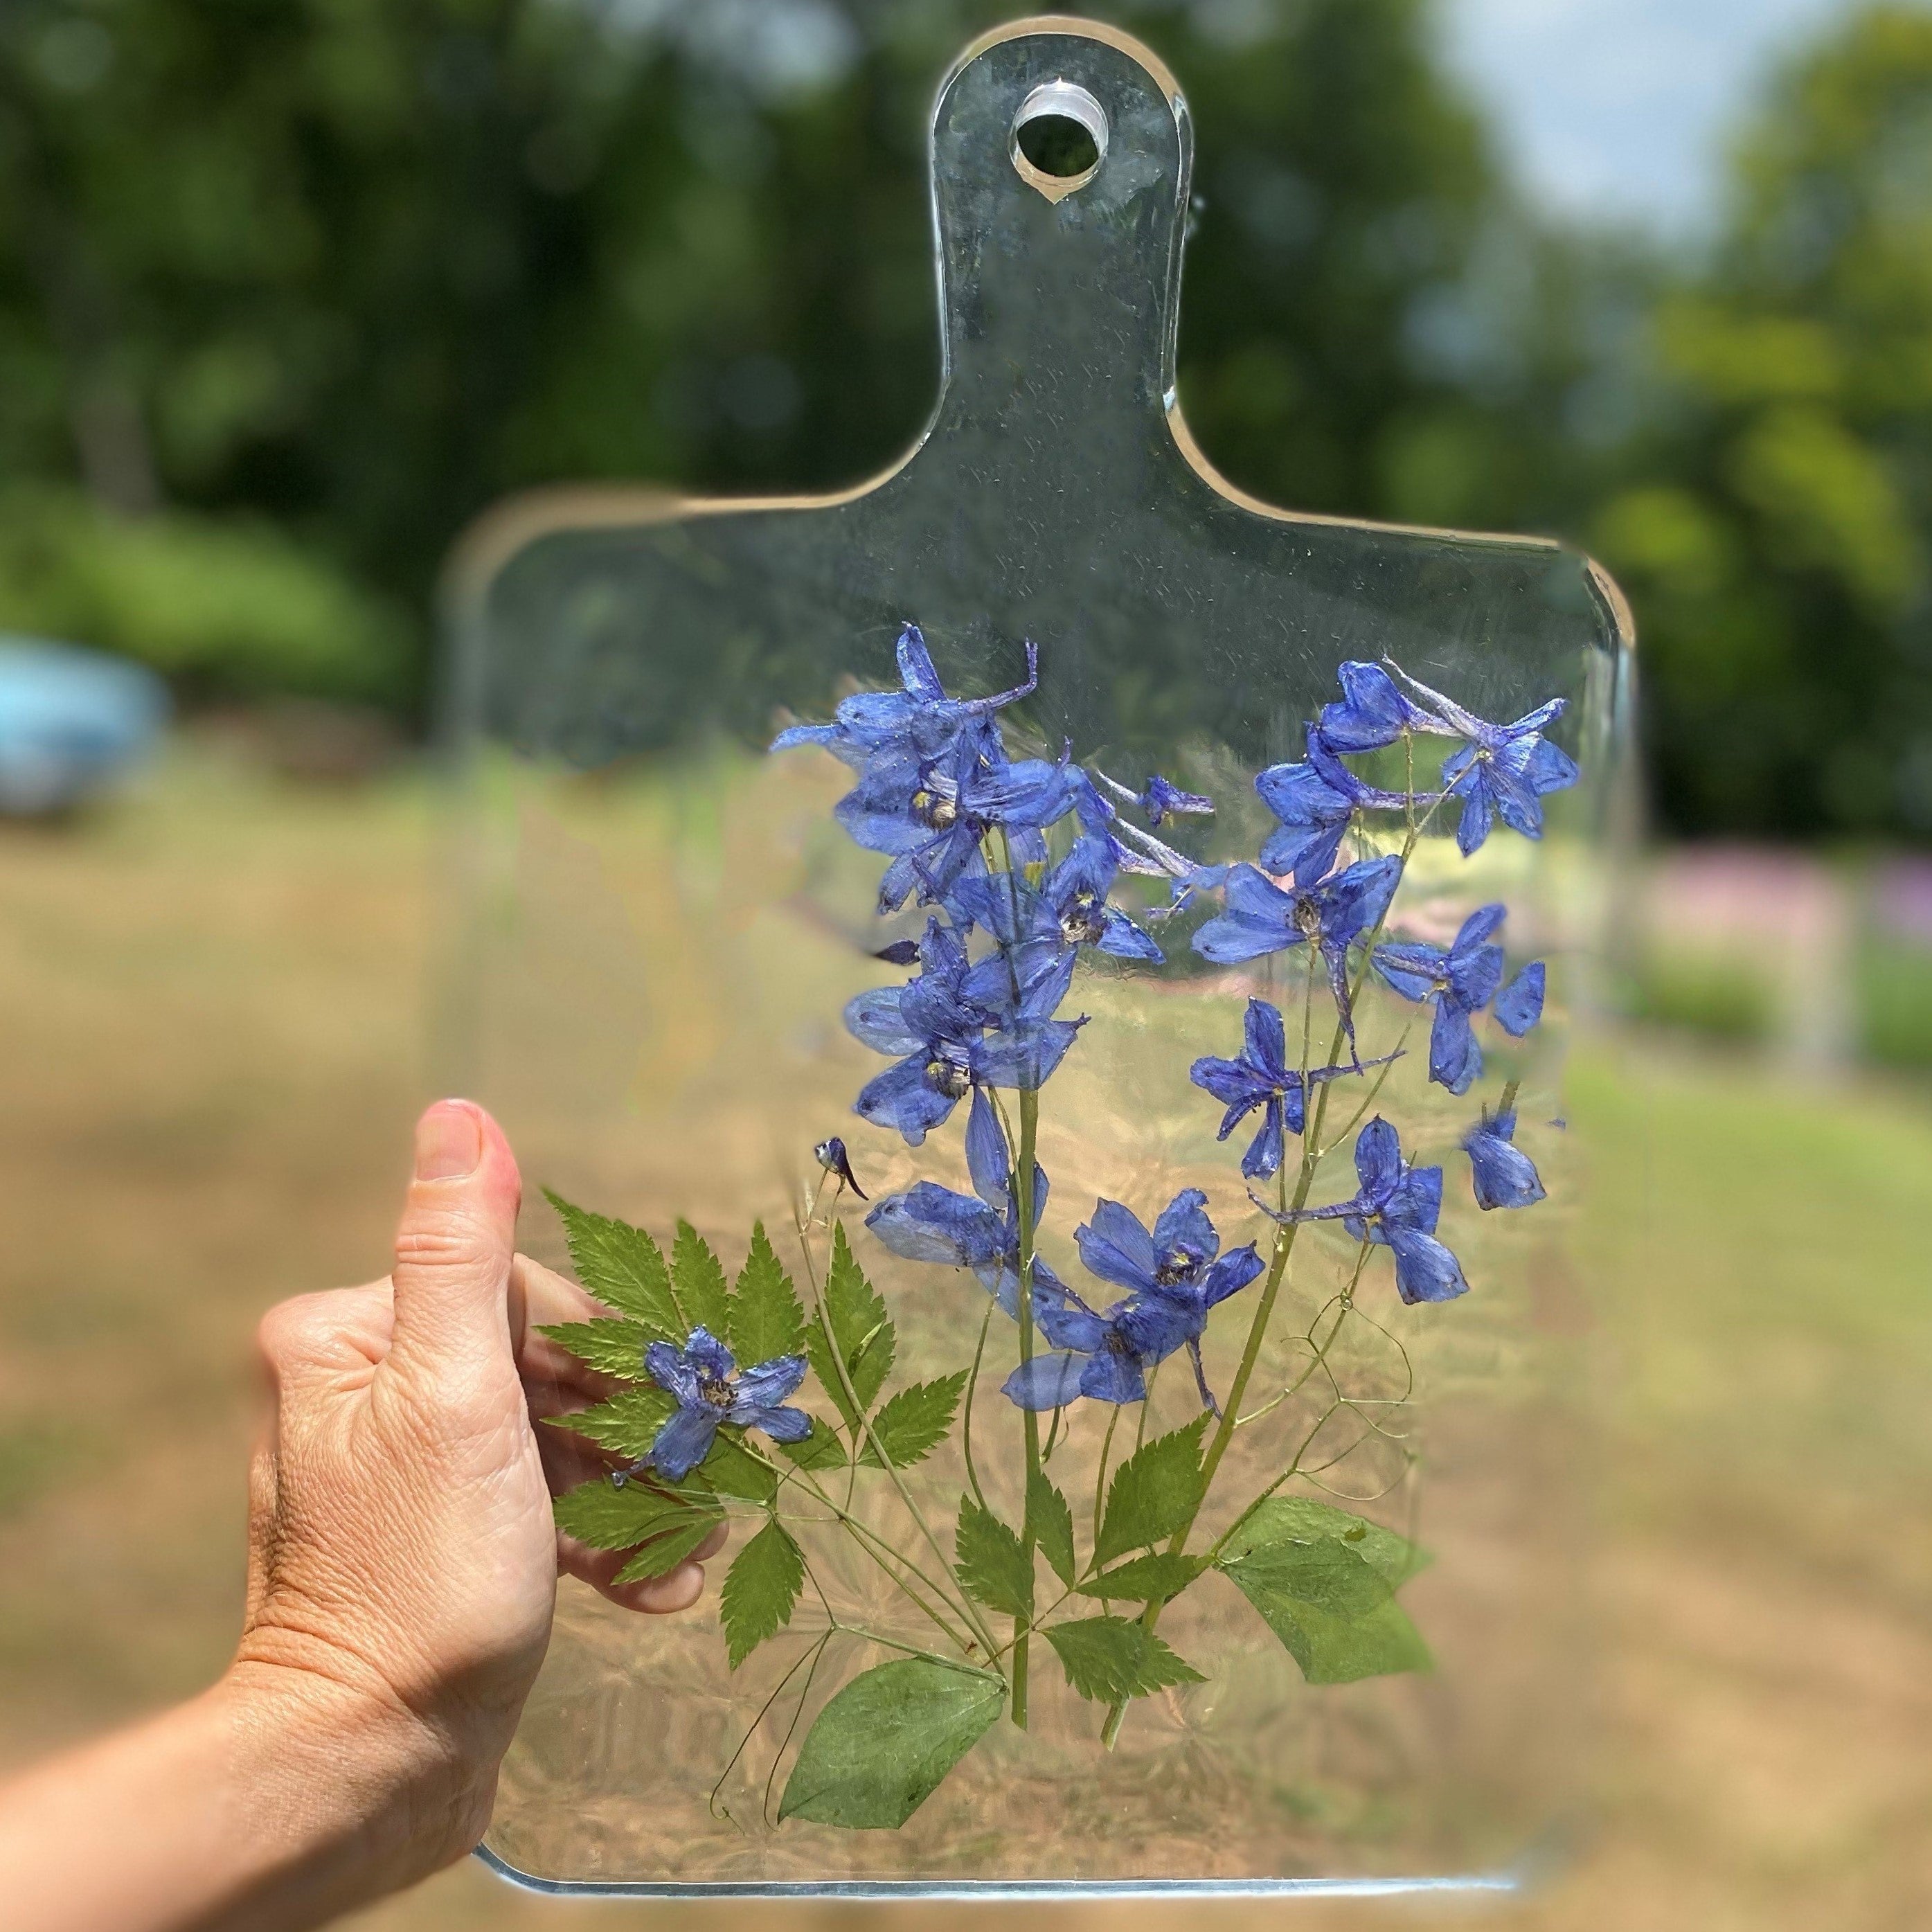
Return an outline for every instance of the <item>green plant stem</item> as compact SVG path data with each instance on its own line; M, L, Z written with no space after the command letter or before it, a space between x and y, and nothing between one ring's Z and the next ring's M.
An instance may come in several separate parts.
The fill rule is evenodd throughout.
M964 1393L962 1424L962 1448L968 1480L976 1502L983 1510L988 1507L976 1467L972 1447L972 1424L975 1394L986 1346L992 1312L998 1304L996 1298L990 1298L981 1327Z
M1227 1448L1262 1349L1300 1225L1278 1226L1270 1268L1250 1328L1235 1378L1203 1461L1200 1501L1168 1545L1172 1554L1184 1552ZM1284 1202L1284 1211L1298 1212L1305 1207L1322 1154L1322 1134L1334 1083L1324 1082L1305 1122L1302 1153L1292 1203ZM1361 965L1348 991L1352 1012L1365 983L1387 920L1387 908L1363 946ZM1434 806L1419 820L1411 819L1400 855L1402 872L1436 808ZM1103 1728L1102 1741L1110 1750L1117 1741L1128 1700L1122 1700L1112 1706ZM1340 1012L1324 1064L1334 1064L1347 1037ZM1141 1621L1150 1634L1156 1628L1163 1604L1150 1601ZM1282 1170L1282 1192L1286 1193L1286 1166ZM1310 956L1311 980L1315 962Z
M837 1369L839 1381L857 1424L854 1431L853 1467L856 1475L859 1436L862 1435L886 1472L914 1523L958 1595L959 1609L990 1656L997 1647L991 1632L970 1601L954 1567L913 1498L900 1472L878 1438L858 1396L834 1328L822 1288L809 1262L809 1248L800 1229L801 1243L806 1249L808 1276L826 1343L826 1349Z
M1034 1330L1031 1303L1031 1282L1036 1214L1034 1184L1039 1110L1038 1090L1022 1088L1018 1095L1019 1132L1014 1178L1018 1226L1018 1310L1020 1361L1022 1369L1034 1358ZM1017 1621L1013 1649L1012 1718L1021 1730L1027 1726L1030 1643L1025 1618ZM1030 1408L1022 1409L1026 1474L1026 1494L1030 1496L1042 1468L1037 1414ZM1036 1540L1030 1510L1023 1508L1021 1536L1028 1564L1030 1567Z
M1093 1534L1095 1548L1098 1548L1102 1527L1105 1484L1110 1450L1121 1406L1117 1403L1112 1406L1102 1440L1096 1478L1093 1515Z

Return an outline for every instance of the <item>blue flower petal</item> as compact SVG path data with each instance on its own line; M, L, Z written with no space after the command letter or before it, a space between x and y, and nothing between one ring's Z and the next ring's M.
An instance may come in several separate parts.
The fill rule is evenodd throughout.
M749 1412L777 1406L796 1391L802 1384L806 1371L806 1360L802 1354L777 1357L745 1370L738 1380L736 1395L728 1420L742 1424Z
M1244 1155L1240 1168L1244 1176L1251 1180L1264 1179L1279 1171L1285 1156L1285 1126L1282 1108L1279 1099L1270 1099L1265 1108L1262 1126ZM1227 1124L1225 1121L1222 1138L1226 1138Z
M1120 1406L1144 1400L1146 1391L1143 1365L1130 1355L1106 1348L1085 1359L1077 1384L1079 1394L1096 1400Z
M652 1443L650 1460L654 1470L668 1481L680 1482L709 1454L722 1420L722 1412L710 1403L700 1401L681 1408L662 1426Z
M1154 1238L1138 1218L1121 1203L1102 1198L1097 1204L1090 1222L1076 1228L1076 1240L1084 1265L1099 1278L1131 1291L1150 1286L1159 1265Z
M1545 998L1546 968L1540 961L1527 964L1496 998L1493 1010L1498 1022L1510 1034L1520 1037L1535 1026L1541 1018Z
M1054 1352L1040 1354L1015 1370L1002 1384L1002 1393L1020 1408L1040 1412L1065 1406L1082 1394L1082 1378L1089 1358L1079 1354Z
M1202 1299L1210 1309L1246 1286L1263 1271L1264 1262L1252 1243L1220 1257L1208 1270L1202 1283Z
M805 1439L812 1433L812 1420L805 1412L790 1407L772 1406L760 1409L754 1415L743 1418L746 1426L756 1427L775 1441L783 1442L796 1442Z
M1396 1287L1405 1304L1438 1303L1453 1299L1466 1292L1468 1286L1454 1254L1432 1236L1412 1228L1398 1228L1390 1230L1389 1240L1395 1256Z

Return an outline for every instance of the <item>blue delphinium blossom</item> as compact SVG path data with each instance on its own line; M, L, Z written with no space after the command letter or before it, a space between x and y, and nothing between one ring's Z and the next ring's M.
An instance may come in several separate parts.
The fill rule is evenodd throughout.
M1061 956L1088 945L1112 956L1159 962L1164 957L1156 944L1125 914L1108 904L1108 896L1119 868L1114 845L1103 835L1084 832L1061 860L1046 874L1036 889L1007 872L962 880L949 902L957 913L989 932L1012 958L1019 985L1025 986L1058 964Z
M1403 1160L1396 1129L1379 1115L1365 1125L1358 1138L1354 1156L1359 1186L1357 1195L1348 1201L1321 1208L1277 1210L1252 1194L1250 1198L1272 1219L1284 1225L1340 1219L1354 1239L1389 1246L1394 1255L1397 1290L1405 1304L1444 1301L1462 1294L1468 1288L1456 1257L1434 1234L1441 1210L1443 1174L1441 1167L1418 1168Z
M799 1388L806 1372L806 1358L796 1354L778 1357L740 1372L730 1350L701 1325L692 1330L682 1350L664 1341L653 1342L644 1352L644 1366L655 1382L677 1398L678 1409L658 1430L646 1463L668 1482L680 1481L708 1455L720 1427L755 1428L779 1442L799 1442L811 1433L812 1420L804 1412L782 1406Z
M1553 698L1508 724L1492 724L1478 718L1394 666L1411 688L1434 706L1441 724L1465 741L1442 766L1442 782L1450 794L1464 801L1456 837L1465 856L1477 850L1488 836L1496 817L1528 838L1540 838L1543 826L1542 796L1574 784L1580 774L1574 761L1541 734L1566 709L1564 698Z
M1262 1124L1243 1156L1240 1171L1250 1180L1264 1178L1278 1171L1285 1156L1285 1134L1304 1131L1306 1087L1359 1073L1369 1066L1386 1064L1395 1054L1353 1065L1310 1068L1306 1075L1287 1064L1285 1028L1279 1009L1261 998L1250 998L1245 1017L1244 1049L1235 1059L1203 1056L1191 1064L1190 1081L1224 1103L1226 1111L1216 1138L1226 1141L1237 1126L1257 1108L1263 1110Z
M973 964L959 937L934 918L920 944L921 972L905 986L875 989L855 997L844 1010L847 1028L864 1045L897 1058L897 1064L862 1088L854 1108L864 1118L899 1130L910 1144L919 1145L976 1084L1037 1088L1058 1065L1083 1022L1053 1018L1071 978L1072 956L1030 986L1015 989L1007 962L998 954Z
M1367 784L1344 764L1313 726L1308 730L1305 760L1270 766L1254 781L1256 791L1282 824L1260 848L1260 862L1269 872L1310 885L1324 877L1336 864L1341 841L1358 812L1371 810L1400 812L1433 803L1436 794L1389 791Z
M1406 697L1382 664L1351 660L1342 664L1338 674L1344 699L1324 706L1315 727L1324 742L1335 752L1370 752L1393 743L1407 734L1446 734L1449 728Z
M1027 678L1022 684L988 698L958 700L948 697L918 626L908 622L903 627L896 647L902 690L860 692L841 701L830 724L794 726L780 733L770 747L773 752L808 744L823 746L854 769L862 770L882 754L909 753L916 758L933 758L945 749L961 728L1033 693L1037 686L1037 646L1026 642Z
M1350 946L1366 932L1378 927L1400 880L1402 861L1391 855L1358 862L1317 885L1284 891L1251 865L1236 866L1228 878L1226 912L1199 927L1192 940L1195 950L1215 963L1232 964L1305 944L1314 945L1326 966L1336 1006L1352 1054L1355 1042L1346 978L1346 957Z
M1139 806L1153 826L1159 826L1165 818L1181 814L1210 815L1216 811L1214 801L1206 795L1184 791L1160 773L1150 775L1142 791L1136 793L1101 772L1095 774L1118 798Z
M1100 1279L1130 1291L1127 1298L1102 1316L1060 1282L1036 1283L1035 1318L1054 1351L1024 1365L1008 1378L1004 1390L1019 1406L1038 1409L1060 1406L1076 1394L1118 1404L1144 1399L1146 1370L1184 1346L1190 1353L1204 1406L1216 1406L1206 1382L1198 1346L1210 1309L1252 1281L1262 1271L1263 1262L1252 1244L1220 1256L1220 1237L1206 1214L1204 1193L1192 1188L1180 1192L1157 1218L1151 1233L1122 1203L1098 1202L1092 1220L1076 1231L1083 1264Z
M1471 1162L1474 1192L1479 1207L1484 1210L1522 1208L1546 1198L1544 1186L1531 1157L1513 1144L1517 1118L1513 1105L1507 1104L1492 1115L1486 1108L1461 1143Z
M826 1173L837 1176L860 1201L866 1201L869 1198L857 1182L850 1164L848 1150L842 1137L833 1136L817 1144L814 1149L814 1157Z
M880 910L894 910L914 892L922 903L944 898L959 878L983 868L982 840L997 827L1009 834L1017 860L1030 863L1046 856L1042 830L1064 816L1072 806L1075 782L1066 760L1009 760L995 724L975 721L961 730L936 758L882 754L866 768L857 784L834 808L835 815L855 842L865 848L892 856L878 889Z
M1480 908L1466 919L1449 947L1399 940L1377 946L1372 959L1376 971L1400 996L1411 1001L1435 1004L1430 1042L1430 1078L1458 1095L1466 1093L1482 1070L1483 1057L1470 1017L1489 1004L1501 985L1504 961L1503 949L1490 940L1507 915L1504 905L1493 902Z
M1006 1142L983 1091L975 1091L965 1138L968 1168L977 1198L922 1180L904 1192L884 1198L867 1217L866 1225L887 1248L908 1259L971 1269L1009 1316L1018 1316L1019 1211ZM1048 1198L1048 1178L1035 1162L1032 1208L1036 1223ZM1032 1264L1035 1282L1052 1281L1052 1270L1036 1256Z

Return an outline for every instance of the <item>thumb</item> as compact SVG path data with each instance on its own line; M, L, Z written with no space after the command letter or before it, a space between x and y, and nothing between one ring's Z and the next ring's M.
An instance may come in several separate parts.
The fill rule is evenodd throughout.
M437 1102L422 1114L416 1129L413 1174L394 1242L393 1357L446 1364L455 1358L501 1352L508 1359L508 1291L521 1184L515 1160L500 1128L488 1112L468 1100Z

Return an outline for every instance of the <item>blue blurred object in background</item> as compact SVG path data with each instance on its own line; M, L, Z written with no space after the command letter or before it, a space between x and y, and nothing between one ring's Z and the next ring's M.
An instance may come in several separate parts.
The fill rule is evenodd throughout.
M140 666L100 652L34 638L0 634L0 814L18 817L46 815L68 808L104 786L151 752L169 716L169 697L160 679Z

